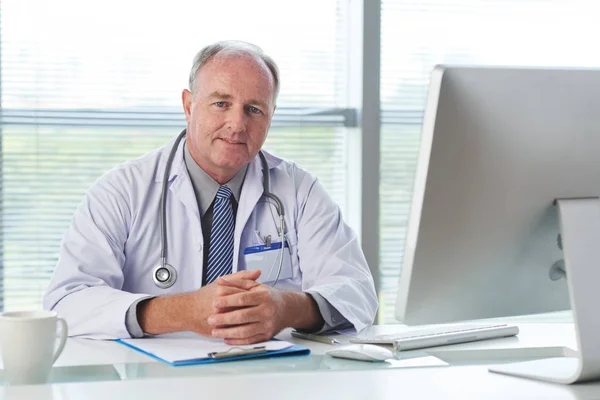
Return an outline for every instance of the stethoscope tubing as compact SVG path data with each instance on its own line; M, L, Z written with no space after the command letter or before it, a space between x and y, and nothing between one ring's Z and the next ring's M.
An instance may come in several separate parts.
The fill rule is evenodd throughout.
M187 134L187 130L183 129L176 139L168 157L164 173L159 207L159 211L161 242L160 263L154 267L152 274L154 282L158 288L167 289L174 285L177 278L177 271L173 266L167 263L167 229L166 202L171 165L181 141ZM270 192L270 180L268 164L262 150L258 153L261 160L263 175L263 196L272 200L275 204L279 218L279 233L281 245L279 256L279 265L277 275L272 285L274 287L277 283L281 273L283 262L284 250L286 242L283 204L277 196Z

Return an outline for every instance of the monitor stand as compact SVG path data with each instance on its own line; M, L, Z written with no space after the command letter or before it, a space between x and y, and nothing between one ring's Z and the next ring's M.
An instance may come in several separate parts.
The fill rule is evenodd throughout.
M569 384L600 379L600 208L600 198L580 198L578 199L560 199L556 200L560 225L568 288L573 315L578 351L576 357L558 357L503 365L490 368L491 372L563 384Z

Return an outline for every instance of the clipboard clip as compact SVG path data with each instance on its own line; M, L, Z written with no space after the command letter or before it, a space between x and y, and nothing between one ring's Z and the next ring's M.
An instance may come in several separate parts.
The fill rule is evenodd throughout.
M257 346L259 347L247 348L237 347L233 347L227 350L222 352L213 352L207 354L212 359L221 359L249 355L255 354L266 353L266 346Z

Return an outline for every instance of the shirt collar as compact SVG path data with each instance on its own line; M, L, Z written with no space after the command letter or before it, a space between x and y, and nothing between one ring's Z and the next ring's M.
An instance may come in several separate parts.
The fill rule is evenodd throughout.
M186 142L184 145L184 158L185 164L191 179L201 215L201 218L210 207L221 185L217 182L209 175L196 163L188 149ZM239 199L248 166L244 165L232 179L224 184L231 189L235 199L239 204Z

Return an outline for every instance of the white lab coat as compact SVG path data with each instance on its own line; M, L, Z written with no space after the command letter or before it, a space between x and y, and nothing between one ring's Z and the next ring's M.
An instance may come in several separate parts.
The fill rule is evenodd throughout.
M171 168L166 206L167 224L167 261L177 269L177 282L170 289L160 289L153 283L152 270L160 261L160 236L159 203L166 161L173 144L173 139L169 144L142 157L119 166L101 177L87 192L62 240L58 262L44 299L44 308L56 310L67 321L70 335L107 339L130 337L125 322L126 312L135 301L144 297L193 291L201 287L203 271L203 238L199 211L191 181L184 163L182 140ZM377 309L377 299L372 278L354 232L344 223L339 209L316 179L297 166L265 152L270 171L271 191L284 203L287 240L292 250L292 271L282 271L282 275L292 276L278 282L277 287L319 293L359 330L372 323ZM262 168L258 155L249 165L240 196L236 219L233 266L233 272L246 269L243 249L257 244L258 238L271 235L274 240L279 236L269 205L263 201Z

